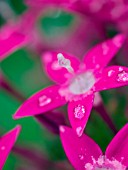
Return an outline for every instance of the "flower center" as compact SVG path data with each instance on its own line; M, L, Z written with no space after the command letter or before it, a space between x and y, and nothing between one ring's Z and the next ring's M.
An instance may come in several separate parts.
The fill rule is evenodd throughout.
M86 71L88 72L82 73L80 74L75 76L71 81L69 84L69 91L72 93L77 95L85 93L91 89L95 83L95 79L93 73L90 71Z
M125 166L120 162L113 158L114 159L110 160L104 156L101 156L97 159L99 160L95 160L92 156L92 159L93 163L92 164L90 163L86 163L85 165L85 169L88 170L126 170L126 166Z

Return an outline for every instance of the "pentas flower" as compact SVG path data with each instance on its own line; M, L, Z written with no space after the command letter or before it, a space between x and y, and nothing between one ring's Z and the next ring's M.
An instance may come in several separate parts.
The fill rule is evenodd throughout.
M124 40L124 35L120 34L111 39L110 39L102 43L97 45L88 52L85 56L82 63L76 58L70 55L65 53L49 52L44 54L42 58L44 64L45 70L51 79L59 85L53 85L42 90L38 92L23 103L19 109L15 112L14 119L15 119L27 116L31 116L43 113L63 105L69 102L68 107L68 111L70 122L73 128L80 137L88 120L93 103L94 93L100 91L122 86L128 85L128 68L120 66L112 66L104 68L121 47Z
M103 153L100 148L90 137L85 134L80 138L79 139L75 132L71 128L64 126L60 126L60 135L61 141L67 156L73 166L74 166L75 170L126 170L128 166L128 151L127 153L128 147L128 124L126 124L116 135L112 140L108 146L104 154Z
M7 57L10 53L15 51L17 49L25 45L28 40L27 36L23 34L15 28L12 26L6 25L8 26L4 26L1 30L0 35L0 61Z
M109 1L101 0L85 0L87 1L80 0L76 0L69 4L69 8L76 11L86 15L89 15L94 18L99 20L106 21L118 21L116 20L126 17L127 19L128 13L128 2L124 0L107 0Z
M17 125L19 126L17 126L13 129L0 138L0 170L2 170L2 169L9 154L13 146L16 141L21 129L21 126Z

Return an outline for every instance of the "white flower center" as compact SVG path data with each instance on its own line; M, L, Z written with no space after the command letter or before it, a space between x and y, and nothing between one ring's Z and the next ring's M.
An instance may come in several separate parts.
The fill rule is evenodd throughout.
M99 160L96 160L92 157L93 164L89 163L86 163L85 165L85 169L88 170L126 170L126 166L125 166L120 162L113 158L114 159L110 160L104 156L101 156L97 159Z
M69 85L69 91L74 94L77 95L85 93L91 89L95 83L95 79L93 73L91 71L87 71L87 72L77 75L72 79Z

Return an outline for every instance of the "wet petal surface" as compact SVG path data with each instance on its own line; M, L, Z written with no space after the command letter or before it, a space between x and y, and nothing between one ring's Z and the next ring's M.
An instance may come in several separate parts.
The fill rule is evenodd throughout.
M48 87L38 92L32 96L22 104L18 110L16 112L13 117L15 119L16 119L28 116L32 116L44 113L58 107L63 105L67 103L66 102L64 98L59 95L58 91L60 87L58 86L52 86Z
M125 36L121 34L118 35L113 38L106 41L102 43L97 45L91 49L90 48L89 52L85 55L84 62L86 65L86 69L93 69L94 71L101 70L105 67L118 51L121 47L125 39Z
M105 90L118 87L124 86L128 85L128 69L127 67L117 66L110 66L103 70L100 80L95 84L95 90L98 91Z
M106 153L105 153L108 158L110 159L114 158L118 160L119 161L121 161L124 165L128 167L128 122L117 134L112 140L108 146L106 150Z
M90 115L90 114L92 107L94 98L94 94L89 95L85 96L87 97L81 98L81 100L69 102L68 107L68 113L70 122L73 128L76 132L78 136L81 136L83 132L87 122Z
M85 170L85 164L88 163L93 163L92 158L98 159L99 156L102 155L102 152L98 145L94 142L91 138L84 134L83 135L82 137L78 138L77 134L74 131L74 130L65 126L60 126L60 133L61 141L67 156L70 161L76 170Z

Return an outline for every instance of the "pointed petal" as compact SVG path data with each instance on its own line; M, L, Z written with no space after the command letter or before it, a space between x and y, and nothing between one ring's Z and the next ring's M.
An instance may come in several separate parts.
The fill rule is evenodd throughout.
M16 31L14 31L14 32L7 36L8 35L4 35L8 37L6 38L1 38L0 36L0 61L2 60L10 54L8 53L10 53L16 50L16 49L21 47L25 45L27 41L27 40L26 36Z
M21 126L18 125L18 126L14 128L14 129L10 131L6 134L0 138L0 169L2 169L2 167L3 167L8 156L13 146L16 141L21 129Z
M91 138L84 134L83 135L82 137L78 138L78 137L74 131L72 129L65 126L60 126L60 135L61 141L67 156L71 163L74 167L77 170L85 170L85 164L88 163L92 163L92 157L97 160L100 155L102 155L102 152L100 148Z
M106 154L105 152L106 156L110 159L113 158L113 157L119 161L121 161L124 165L128 167L128 122L116 135L112 140L108 146L106 150Z
M125 36L122 34L120 34L118 35L113 38L106 41L102 43L97 45L89 51L86 55L84 59L84 63L86 64L86 69L93 69L94 71L97 70L101 70L105 67L118 51L121 47L125 39Z
M45 53L42 57L43 65L43 66L46 72L51 79L56 82L60 84L65 83L69 77L70 77L72 73L69 72L66 68L59 66L58 60L57 58L58 54L61 54L66 59L70 61L71 66L75 72L76 71L80 68L79 67L80 63L78 59L68 54L64 53L50 52Z
M65 104L66 102L64 98L60 96L58 91L60 87L58 86L53 86L55 85L48 87L38 92L32 96L21 105L20 107L16 112L13 117L15 119L16 119L28 116L32 116L36 115L41 114L50 110L56 108Z
M68 107L68 113L70 122L73 128L76 132L78 136L81 136L83 132L87 122L90 115L90 114L92 107L94 98L94 94L90 94L92 95L89 95L80 100L76 101L69 102Z
M98 91L105 90L109 89L123 86L128 85L128 67L116 66L112 66L110 67L106 67L108 68L104 69L101 75L101 77L99 81L95 84L95 90Z

